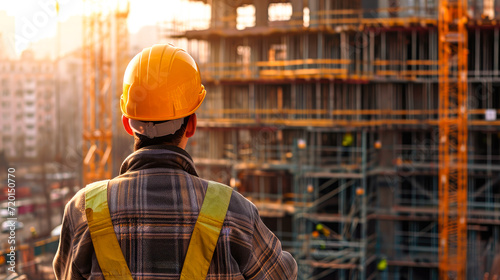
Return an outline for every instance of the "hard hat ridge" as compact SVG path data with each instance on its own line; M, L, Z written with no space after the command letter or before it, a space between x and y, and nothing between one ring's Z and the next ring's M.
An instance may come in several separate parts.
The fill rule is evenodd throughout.
M130 119L145 121L161 121L179 119L193 114L199 107L206 96L206 92L202 84L199 69L193 58L185 51L170 44L159 44L143 50L132 59L128 66L124 76L123 92L121 97L120 104L123 115Z

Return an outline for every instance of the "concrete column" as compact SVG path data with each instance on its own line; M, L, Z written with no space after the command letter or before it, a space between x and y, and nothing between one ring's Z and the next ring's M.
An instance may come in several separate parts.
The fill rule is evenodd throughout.
M500 18L500 0L495 0L494 3L495 18Z
M399 0L389 0L389 8L398 8L400 7L399 2ZM390 12L389 15L391 17L398 17L398 12Z
M269 2L266 0L256 0L254 1L255 11L255 26L267 26L268 24L268 10Z
M319 17L318 13L319 9L319 0L309 0L308 3L310 18L310 27L317 27L319 24Z
M470 0L468 4L468 8L469 16L470 16L475 19L479 18L481 13L482 13L482 9L480 8L478 3L481 1L481 2L484 0Z
M211 9L211 28L236 28L236 7L231 6L227 4L224 0L212 0ZM227 21L227 19L233 17L232 21ZM225 19L224 21L221 19Z
M378 0L378 4L376 8L389 8L389 1L392 1L390 0ZM373 14L375 18L380 17L388 17L389 15L390 14L386 11L381 11L383 12L373 13Z
M361 4L361 8L365 11L363 16L366 18L377 18L375 10L379 8L379 1L377 0L362 0Z
M225 7L225 17L227 18L231 18L231 21L226 21L226 28L229 28L236 29L237 21L236 19L237 15L237 7L233 7L226 4Z
M303 26L303 11L304 5L303 0L290 0L292 7L292 15L291 19L293 23L293 26Z
M211 7L211 18L210 27L213 28L221 28L223 24L220 20L222 17L221 9L219 6L223 4L220 0L212 0Z

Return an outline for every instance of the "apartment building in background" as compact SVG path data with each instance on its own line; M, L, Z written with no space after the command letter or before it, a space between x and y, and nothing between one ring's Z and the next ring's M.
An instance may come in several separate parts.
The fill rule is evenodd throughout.
M36 60L32 51L26 49L18 59L4 58L0 60L0 128L2 132L0 139L0 149L5 151L6 157L17 159L38 157L42 151L47 154L54 153L56 142L52 140L55 138L57 121L56 99L55 64L50 60Z

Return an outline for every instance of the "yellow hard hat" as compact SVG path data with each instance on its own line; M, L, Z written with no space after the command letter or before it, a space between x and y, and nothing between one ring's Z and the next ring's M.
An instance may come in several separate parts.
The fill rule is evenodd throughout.
M206 92L202 84L199 69L193 58L185 51L170 44L158 44L143 50L132 59L125 72L122 92L120 103L121 110L124 116L130 119L146 121L162 121L178 119L191 115L197 110L206 96Z

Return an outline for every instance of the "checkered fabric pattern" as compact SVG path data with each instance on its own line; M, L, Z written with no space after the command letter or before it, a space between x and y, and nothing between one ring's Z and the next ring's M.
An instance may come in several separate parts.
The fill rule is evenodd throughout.
M192 232L209 183L198 177L192 160L188 153L177 147L161 145L143 148L130 155L122 164L120 175L109 182L108 189L108 201L114 229L123 253L134 279L179 279ZM297 279L297 264L291 255L282 249L280 241L263 223L255 206L236 191L232 194L229 207L206 279ZM95 255L86 219L84 191L79 191L66 206L64 215L59 248L54 260L54 269L57 279L104 279Z

